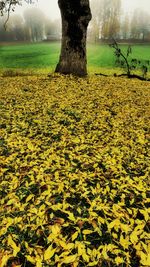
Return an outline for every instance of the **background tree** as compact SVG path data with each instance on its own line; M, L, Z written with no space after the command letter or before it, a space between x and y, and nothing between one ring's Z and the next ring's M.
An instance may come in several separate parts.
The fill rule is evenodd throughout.
M12 41L24 41L25 39L25 31L24 22L22 16L21 16L17 14L18 15L12 15L9 20L8 24L8 28L12 36Z
M55 19L57 20L51 21L52 20L46 18L42 12L38 9L33 8L34 12L32 12L30 8L25 10L24 14L24 18L20 15L16 14L12 14L8 20L6 30L4 27L5 22L7 18L6 16L4 17L0 17L0 42L15 42L19 41L36 42L44 40L60 40L61 34L61 23L60 19ZM35 13L36 19L33 20L34 16ZM32 18L31 16L32 13Z
M45 38L48 40L59 40L61 37L61 23L60 19L57 19L53 21L49 19L46 19L45 22Z
M102 39L105 39L118 38L120 30L120 26L121 6L121 0L105 0L103 4L103 15L102 20L101 33Z
M92 14L93 18L90 24L90 37L96 40L101 39L105 40L107 39L118 38L120 33L121 17L121 0L91 0L91 6Z
M140 40L144 40L143 41L149 38L150 30L150 15L146 12L140 9L135 9L133 16L131 20L131 38Z
M25 31L23 18L19 15L12 15L9 20L7 24L7 29L4 28L4 25L7 18L6 17L0 17L0 41L12 42L13 41L25 41Z
M139 17L141 18L140 21L139 28L140 38L144 41L149 39L150 29L150 15L146 12L142 10L139 10Z
M8 35L8 30L6 31L4 27L5 19L6 21L6 16L2 17L0 17L0 37L1 41L9 41L10 37L9 33Z
M40 41L44 39L44 32L45 20L45 16L43 12L40 9L33 7L25 10L24 15L25 24L26 30L28 33L30 40L30 41L35 42Z
M121 27L121 37L124 39L128 39L130 35L130 19L128 14L125 14L125 15L122 22Z
M89 29L88 32L88 36L89 40L93 42L97 42L99 40L100 36L100 31L102 20L102 14L103 2L105 1L101 0L91 0L91 5L92 19L90 23Z
M131 29L131 38L134 39L140 39L140 33L139 29L140 21L141 17L139 17L139 14L137 9L136 9L133 14L131 21L131 27L130 25Z

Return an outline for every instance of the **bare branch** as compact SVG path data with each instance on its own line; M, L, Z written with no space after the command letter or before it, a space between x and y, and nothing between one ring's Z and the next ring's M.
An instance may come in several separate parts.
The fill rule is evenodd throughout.
M2 1L0 0L0 15L3 16L5 15L3 14L7 14L7 16L6 20L4 24L4 28L6 29L6 26L10 16L11 11L14 11L16 6L21 5L23 1L24 2L25 2L29 4L33 4L35 1L39 1L37 0L33 1L35 0L4 0Z

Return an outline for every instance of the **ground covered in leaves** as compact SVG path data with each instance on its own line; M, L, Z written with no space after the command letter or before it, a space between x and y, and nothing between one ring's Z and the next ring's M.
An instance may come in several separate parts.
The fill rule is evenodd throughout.
M0 77L0 200L0 266L44 267L53 266L70 266L129 267L150 266L150 182L149 178L150 168L149 146L150 96L150 83L122 78L108 78L92 76L85 79L80 79L55 75L48 78L44 76Z

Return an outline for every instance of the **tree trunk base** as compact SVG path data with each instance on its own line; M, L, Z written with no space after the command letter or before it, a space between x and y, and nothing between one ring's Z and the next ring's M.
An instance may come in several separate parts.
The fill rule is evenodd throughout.
M57 64L55 71L56 73L60 73L65 75L70 74L74 75L75 76L83 77L87 75L87 71L85 67L83 66L81 66L80 62L77 62L77 61L69 63L67 61L67 65L64 61L64 64L61 60L61 62Z

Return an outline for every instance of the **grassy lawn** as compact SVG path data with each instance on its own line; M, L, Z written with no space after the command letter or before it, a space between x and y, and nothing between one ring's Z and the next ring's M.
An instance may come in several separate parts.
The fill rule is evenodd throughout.
M111 68L115 66L114 63L115 59L114 54L114 50L107 45L88 45L88 62L89 66L100 67L111 67ZM138 45L134 44L136 45L132 45L132 58L138 58L139 60L143 59L144 60L150 60L150 46L148 45ZM120 45L121 49L125 52L127 49L128 45Z
M21 68L21 69L25 68L29 68L33 69L36 68L46 68L50 67L53 68L56 64L58 60L59 56L60 44L58 43L44 44L46 43L42 43L38 44L24 44L18 45L4 46L0 46L0 68Z
M16 68L23 69L27 68L34 69L54 69L58 61L60 49L60 43L41 43L39 44L34 44L10 45L12 46L6 45L0 45L0 68ZM88 66L89 70L103 68L112 69L116 67L114 63L115 61L114 53L113 49L106 45L96 45L88 44ZM150 60L150 46L144 45L134 45L132 51L133 49L132 57L145 60L148 59ZM124 50L128 47L124 45L123 48Z
M7 267L86 267L145 267L150 266L150 211L149 150L149 122L150 112L149 83L121 78L110 77L105 78L92 75L84 79L78 79L71 76L67 77L55 74L48 78L44 75L37 76L0 77L0 197L1 201L0 210L0 267ZM51 46L43 45L43 58L48 59L45 51L49 51ZM11 47L17 53L20 48ZM36 46L41 52L41 45Z

